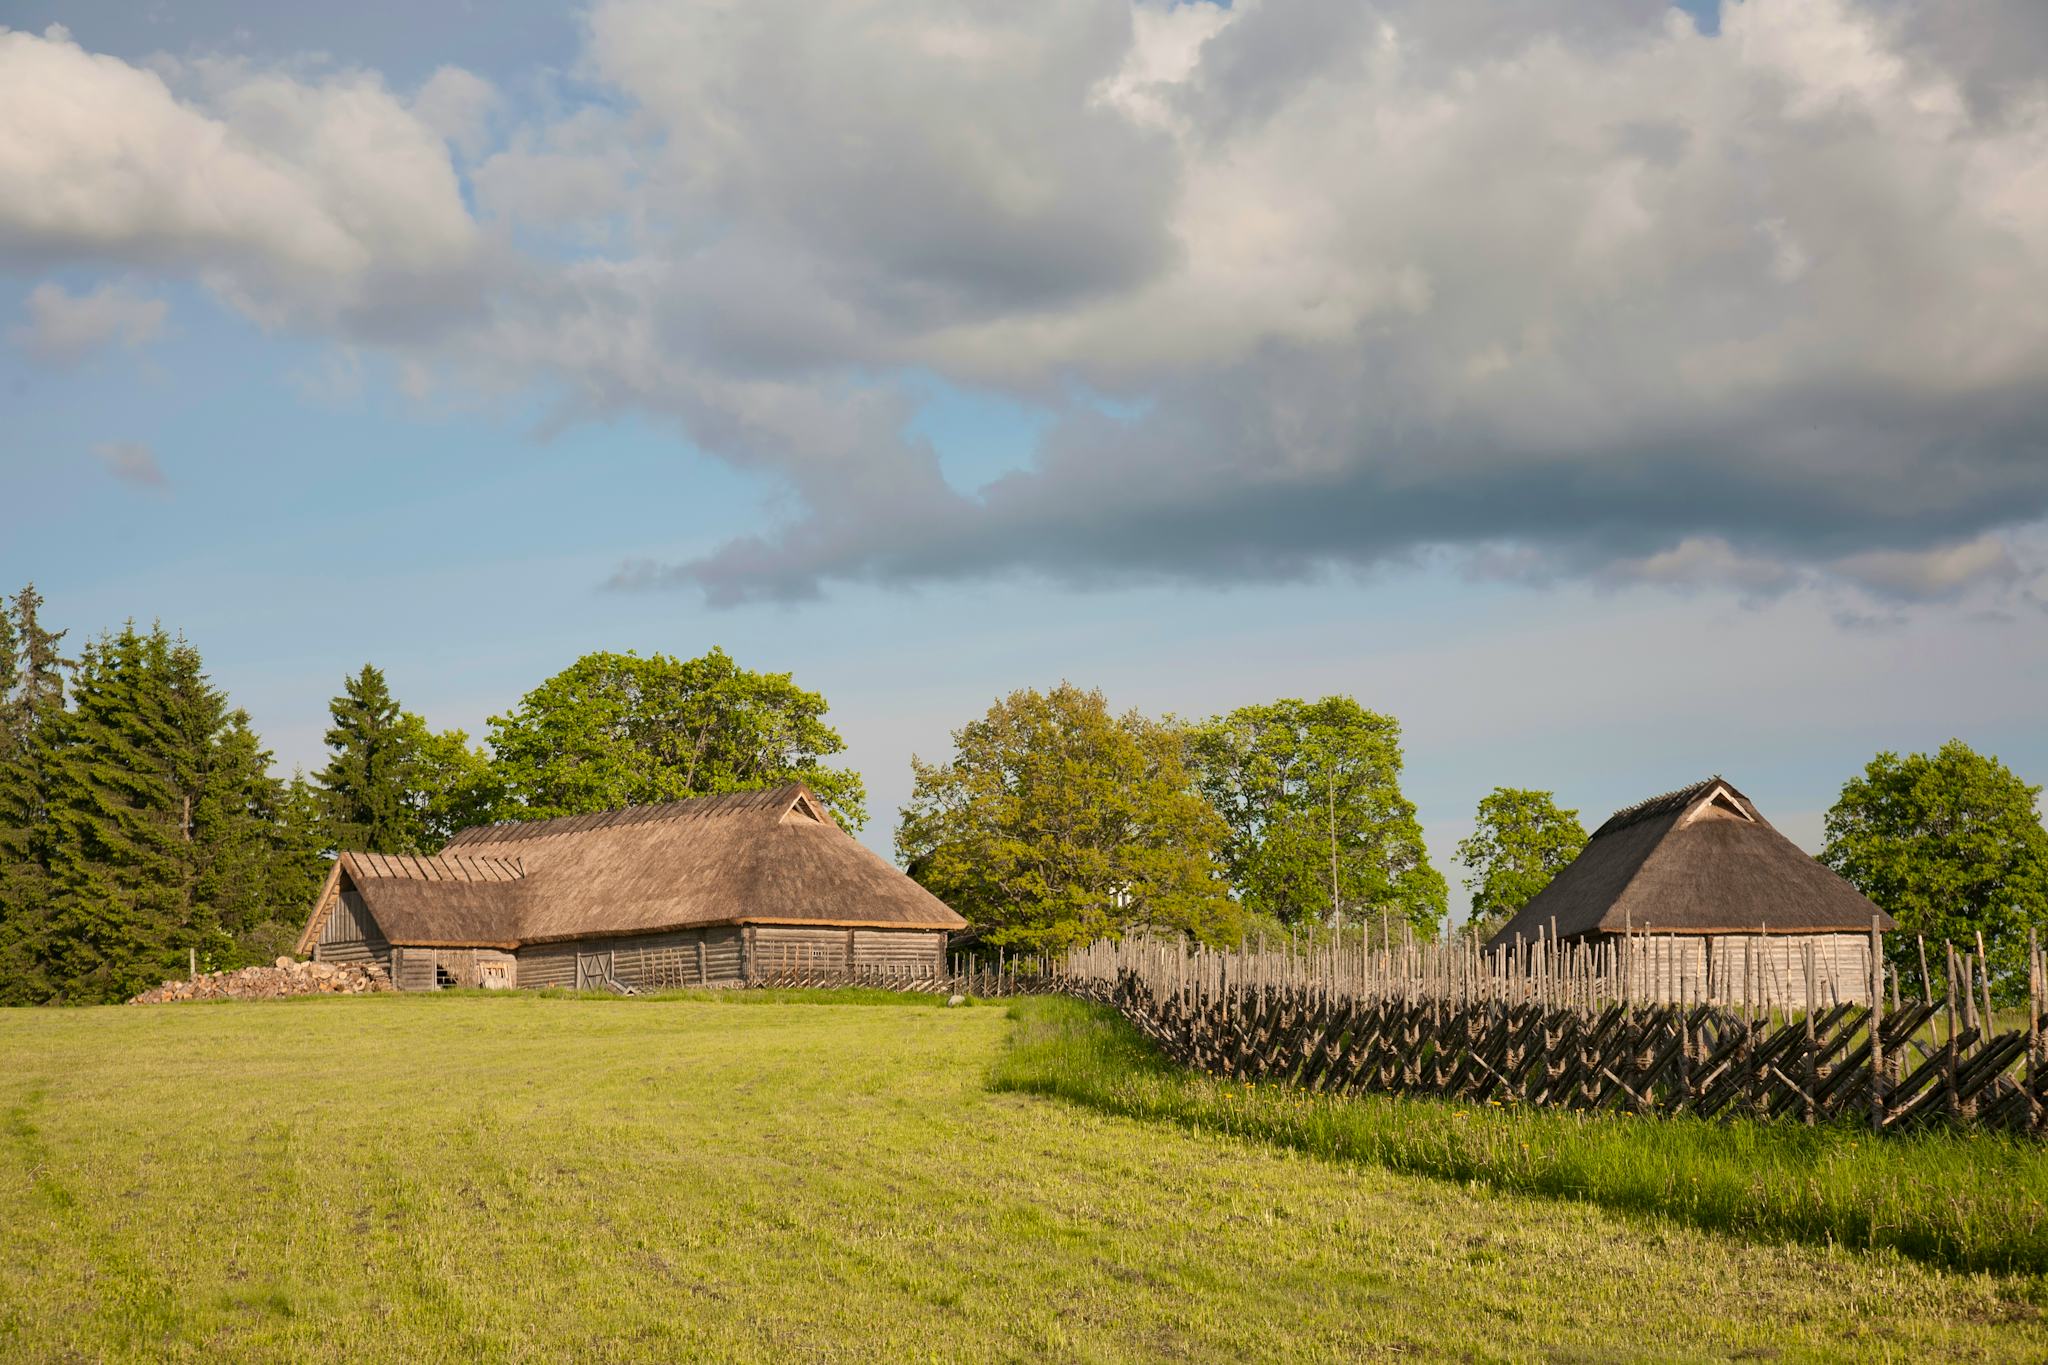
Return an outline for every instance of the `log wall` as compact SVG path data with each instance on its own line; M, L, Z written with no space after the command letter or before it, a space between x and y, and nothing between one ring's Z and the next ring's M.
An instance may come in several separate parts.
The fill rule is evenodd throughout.
M313 957L315 961L334 962L373 963L390 972L392 946L385 938L359 893L350 888L340 891L338 902L323 924L318 942L314 946Z
M938 976L944 969L946 935L943 930L850 928L824 925L815 926L753 925L752 979L795 972L819 975L847 972L872 971L908 975Z
M521 989L577 988L577 956L598 953L611 953L612 979L641 991L739 983L742 973L742 930L734 926L717 926L658 934L573 940L527 946L518 950L517 984Z

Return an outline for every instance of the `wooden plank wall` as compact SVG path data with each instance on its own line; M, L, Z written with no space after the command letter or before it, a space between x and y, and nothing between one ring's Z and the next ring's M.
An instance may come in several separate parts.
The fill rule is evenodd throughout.
M394 965L391 973L394 985L399 991L439 989L436 971L438 950L427 948L411 948L401 947L394 952Z
M527 946L517 952L517 984L521 989L575 988L577 953L612 952L614 980L643 990L737 983L741 977L741 930L731 925L658 934L576 940Z
M1867 934L1665 936L1653 932L1633 939L1629 974L1637 985L1634 998L1649 1003L1675 1003L1704 1000L1720 1003L1749 1002L1770 1007L1801 1009L1851 1003L1868 1003L1871 974ZM1807 1001L1807 952L1812 951L1814 1001Z
M853 931L853 966L857 968L880 968L884 970L936 975L943 969L946 938L945 931L860 929Z
M318 942L314 945L313 960L327 962L375 963L390 971L392 945L386 940L359 893L351 888L341 891L338 902L323 924Z
M842 972L848 970L853 952L853 938L859 931L844 927L822 926L753 925L753 949L752 976L776 971L805 969L820 972Z

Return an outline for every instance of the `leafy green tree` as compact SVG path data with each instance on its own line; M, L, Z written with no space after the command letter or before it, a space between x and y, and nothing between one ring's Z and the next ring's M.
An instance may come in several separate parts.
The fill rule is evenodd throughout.
M1141 929L1181 933L1212 943L1234 943L1241 934L1241 911L1229 898L1220 852L1228 830L1196 789L1184 761L1184 736L1178 726L1132 713L1114 717L1102 694L1064 683L1050 692L1018 691L994 704L985 716L953 733L956 754L948 764L929 764L913 757L914 793L901 818L895 846L914 877L984 931L988 942L1039 951L1053 951Z
M1291 699L1243 707L1194 728L1189 745L1201 789L1229 826L1224 851L1232 887L1248 911L1290 924L1389 919L1409 923L1424 937L1433 937L1446 910L1447 888L1443 877L1431 866L1414 806L1401 794L1399 726L1393 718L1369 711L1349 697L1333 696L1313 702Z
M1475 833L1458 844L1457 858L1469 871L1463 882L1473 898L1468 930L1482 937L1491 937L1576 857L1588 839L1575 810L1560 809L1551 792L1498 787L1478 802Z
M489 741L510 802L504 814L521 818L548 818L805 781L831 808L841 824L857 829L865 820L865 793L857 772L824 766L824 760L845 749L840 735L823 721L828 706L823 695L796 686L789 674L759 673L742 668L717 648L698 658L683 661L664 654L590 653L525 695L511 715L492 717Z
M507 802L502 775L485 750L471 745L464 730L431 731L421 716L408 712L402 714L413 757L408 796L417 832L417 842L421 852L436 852L460 829L505 818L503 810Z
M2001 763L1952 738L1933 755L1880 752L1857 778L1850 779L1826 816L1823 861L1891 915L1901 932L1889 936L1889 953L1905 978L1918 981L1918 953L1913 936L1973 945L1977 932L1985 936L1993 973L2007 996L2024 992L2027 931L2048 932L2048 835L2036 806L2042 787L2028 784Z

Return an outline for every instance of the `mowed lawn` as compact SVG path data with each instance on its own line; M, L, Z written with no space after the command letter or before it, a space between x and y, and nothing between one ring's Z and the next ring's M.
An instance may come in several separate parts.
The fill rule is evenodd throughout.
M1569 1202L1502 1196L984 1088L1012 1026L1003 1008L417 996L62 1011L0 1011L0 1359L918 1359L2034 1360L2048 1358L2038 1281L1936 1271L1889 1255L1753 1244Z

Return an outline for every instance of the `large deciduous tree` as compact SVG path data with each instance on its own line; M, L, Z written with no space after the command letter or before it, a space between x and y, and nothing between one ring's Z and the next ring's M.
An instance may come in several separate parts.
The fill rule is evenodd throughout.
M1481 937L1492 936L1576 857L1588 839L1575 811L1559 808L1552 792L1498 787L1478 802L1474 834L1459 843L1456 856L1469 871L1463 882L1473 899L1467 929Z
M1390 920L1408 923L1425 936L1435 935L1447 905L1446 881L1430 864L1416 812L1400 790L1401 756L1399 723L1341 695L1314 701L1288 699L1240 708L1195 728L1190 746L1202 791L1228 824L1225 854L1232 885L1247 910L1290 924Z
M1170 932L1213 943L1235 942L1241 935L1241 911L1230 899L1221 854L1228 829L1196 788L1186 762L1182 728L1137 714L1112 715L1102 693L1063 683L1049 692L1021 690L993 704L985 716L954 732L955 755L944 765L912 760L915 787L898 829L896 847L914 877L960 912L992 943L1034 951L1054 951L1137 930Z
M1933 755L1880 752L1857 778L1850 779L1825 818L1826 843L1820 858L1891 915L1901 931L1889 937L1891 953L1904 974L1917 980L1918 960L1913 935L1971 945L1979 931L1985 936L1994 972L2007 995L2024 989L2027 932L2048 930L2048 836L2036 804L2042 788L2027 783L2000 762L1952 738Z
M842 824L855 829L865 822L865 793L857 772L825 766L825 760L845 749L840 735L823 721L829 705L821 694L796 686L789 673L754 673L715 648L699 658L680 660L664 654L592 653L526 694L512 714L491 718L490 744L511 802L505 813L522 818L549 818L803 781L819 794Z

